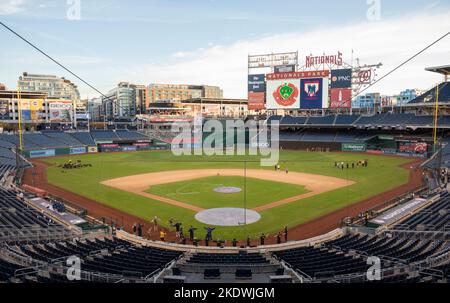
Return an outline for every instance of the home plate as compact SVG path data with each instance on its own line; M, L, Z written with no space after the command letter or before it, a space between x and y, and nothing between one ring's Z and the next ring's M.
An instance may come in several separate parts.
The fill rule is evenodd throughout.
M199 212L195 215L195 219L201 222L209 225L222 226L240 226L244 224L245 220L246 224L251 224L259 221L261 217L259 213L255 211L248 209L246 211L242 208L212 208L214 209L209 209ZM244 212L246 215L246 220L244 218Z

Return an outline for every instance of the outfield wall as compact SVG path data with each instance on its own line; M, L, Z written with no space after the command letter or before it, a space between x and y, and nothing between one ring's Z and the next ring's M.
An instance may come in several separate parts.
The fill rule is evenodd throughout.
M341 151L342 148L341 143L333 142L304 142L284 141L280 141L280 148L288 150L306 150L314 148L317 149L317 148L324 149L329 149L329 151Z

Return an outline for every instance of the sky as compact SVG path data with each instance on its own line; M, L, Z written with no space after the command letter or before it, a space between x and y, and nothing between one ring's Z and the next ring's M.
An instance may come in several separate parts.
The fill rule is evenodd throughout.
M363 64L384 63L378 72L378 78L409 57L450 30L450 0L409 0L285 1L187 0L0 0L0 20L42 49L104 93L122 81L138 84L165 83L220 85L226 98L247 98L247 54L299 51L300 66L304 64L306 55L336 54L340 50L344 55L344 61L351 63L352 54ZM71 80L78 85L83 98L97 97L97 93L4 29L0 27L0 82L12 89L16 89L18 77L24 72L57 75ZM441 80L442 76L424 71L425 67L450 64L450 36L440 42L407 65L367 91L392 95L408 88L428 89Z

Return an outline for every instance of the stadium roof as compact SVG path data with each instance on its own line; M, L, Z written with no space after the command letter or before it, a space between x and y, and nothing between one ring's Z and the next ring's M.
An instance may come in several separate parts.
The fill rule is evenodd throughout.
M436 87L434 87L406 104L410 105L423 104L429 103L431 104L435 102L436 96ZM439 84L439 103L449 103L450 101L450 82L443 82Z
M427 71L434 72L442 74L446 76L450 75L450 65L444 65L446 66L430 67L424 69Z

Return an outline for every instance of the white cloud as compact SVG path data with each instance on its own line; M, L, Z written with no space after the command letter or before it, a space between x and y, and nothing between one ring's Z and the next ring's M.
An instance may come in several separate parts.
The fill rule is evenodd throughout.
M24 8L25 2L24 0L0 0L0 15L9 15L21 12Z
M450 12L432 13L424 13L382 20L378 22L371 22L367 21L353 24L324 27L304 33L281 33L276 35L245 41L238 41L230 45L217 45L191 51L180 51L174 54L164 63L148 64L126 67L116 81L124 80L146 84L151 82L170 83L199 83L222 86L225 97L246 98L247 55L271 52L299 50L300 63L304 65L305 55L310 54L335 53L339 50L344 53L345 61L350 62L352 48L355 52L355 57L359 57L361 64L367 63L371 64L381 62L385 65L378 71L380 76L384 74L410 56L450 30ZM440 76L424 71L427 66L450 64L450 35L447 38L427 51L419 57L369 90L389 94L397 93L406 88L420 88L425 89L430 87L440 80Z

